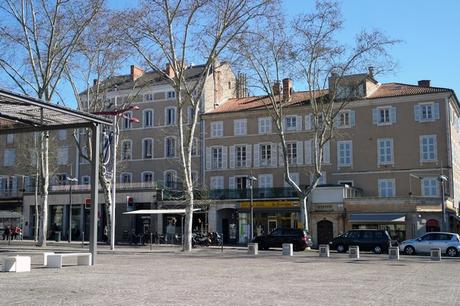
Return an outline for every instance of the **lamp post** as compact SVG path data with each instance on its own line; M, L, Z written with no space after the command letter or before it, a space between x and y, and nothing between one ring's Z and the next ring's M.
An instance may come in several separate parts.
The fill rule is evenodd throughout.
M116 146L118 141L119 130L117 122L117 117L120 116L132 122L140 123L139 119L132 117L127 117L125 113L131 110L139 110L139 106L129 106L125 108L117 109L110 111L105 111L93 113L99 115L113 116L113 151L112 174L112 196L111 219L111 224L110 241L111 245L110 249L113 250L115 249L115 225L116 203L116 155L117 150Z
M445 190L445 185L444 185L447 180L447 177L444 175L440 175L439 177L438 175L438 180L440 183L441 197L442 221L442 226L441 230L444 232L447 231L446 226L447 225L446 218L445 199L445 193L444 188Z
M78 182L78 180L77 178L67 177L67 181L68 180L70 185L69 186L69 216L68 235L68 241L70 244L71 240L72 222L72 186L73 182Z
M253 240L254 218L254 214L253 195L253 182L258 180L252 175L247 177L249 179L250 197L250 223L249 234L248 243Z

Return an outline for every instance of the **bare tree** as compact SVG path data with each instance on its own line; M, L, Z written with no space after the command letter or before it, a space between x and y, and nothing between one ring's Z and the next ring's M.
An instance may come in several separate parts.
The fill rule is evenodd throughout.
M194 200L192 174L192 153L193 140L196 130L199 114L203 110L202 95L204 84L217 63L218 57L222 55L230 42L247 31L250 23L256 18L265 14L271 1L267 0L258 0L254 1L242 0L145 0L139 9L130 12L130 17L122 17L130 23L123 27L127 30L125 37L138 52L150 68L158 72L169 81L176 94L176 105L178 113L178 137L179 155L183 189L186 195L185 240L185 251L191 251L192 223ZM204 62L198 75L193 76L187 75L186 59ZM184 124L184 115L188 106L192 106L193 118L188 124ZM170 70L168 74L161 69L165 60L169 64Z
M4 48L0 60L0 67L17 89L26 94L30 94L48 102L59 96L59 85L62 80L64 71L70 57L74 52L83 31L91 22L97 14L104 0L93 0L89 1L79 0L70 1L64 0L49 1L31 0L4 0L0 6L2 25L0 29L0 40ZM48 209L49 167L48 152L49 146L48 133L43 131L40 146L40 180L42 205L41 205L39 245L46 246Z
M305 230L309 231L309 211L307 204L312 192L317 186L320 180L323 161L323 152L325 148L336 135L335 123L340 113L352 100L359 98L358 87L363 80L363 76L352 78L346 76L371 66L383 70L392 67L387 48L398 42L390 39L378 31L368 32L364 31L357 35L354 46L348 46L337 41L336 36L343 26L340 8L335 1L317 1L315 10L311 13L297 16L289 25L284 22L281 14L275 19L266 19L267 24L259 24L259 30L248 36L242 37L234 49L238 54L255 87L267 96L263 101L274 122L280 139L285 179L298 195L300 203L300 223ZM312 150L312 164L309 170L312 177L311 183L304 187L294 180L290 172L291 162L286 139L285 117L290 105L301 102L310 105L312 129L309 137L313 137ZM307 91L302 101L294 101L290 92L290 80L286 80L282 87L280 79L294 76L305 81Z

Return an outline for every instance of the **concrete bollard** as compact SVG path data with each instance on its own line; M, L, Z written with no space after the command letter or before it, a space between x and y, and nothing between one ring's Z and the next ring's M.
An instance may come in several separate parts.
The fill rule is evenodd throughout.
M441 249L439 248L432 248L430 251L430 256L432 261L441 261Z
M31 270L31 257L29 256L16 256L12 257L7 257L3 259L3 264L2 271L5 272L30 272Z
M293 244L282 244L282 255L285 256L293 256Z
M398 260L400 259L399 248L397 247L389 247L389 260Z
M330 257L330 249L328 244L322 244L320 245L319 246L319 256L322 257Z
M359 250L359 246L350 246L349 249L349 258L355 259L359 259L360 257Z
M258 243L249 243L248 246L248 254L253 255L258 255Z

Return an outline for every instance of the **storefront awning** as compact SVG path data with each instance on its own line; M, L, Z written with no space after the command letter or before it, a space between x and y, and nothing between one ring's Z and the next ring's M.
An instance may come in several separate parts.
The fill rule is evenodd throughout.
M137 210L128 212L124 212L123 214L128 215L137 215L166 214L185 214L186 209L156 209L150 210L144 209L146 210ZM199 209L193 209L194 212L201 210Z
M0 219L22 219L23 217L21 213L13 211L1 211L0 209Z
M349 222L354 223L401 223L405 222L405 214L350 214L349 221Z

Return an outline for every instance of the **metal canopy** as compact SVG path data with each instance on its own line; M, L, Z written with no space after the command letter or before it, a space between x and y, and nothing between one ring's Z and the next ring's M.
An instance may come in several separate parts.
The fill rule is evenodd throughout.
M0 88L0 134L32 132L47 130L66 129L88 127L93 124L112 124L109 120L92 114L53 104L31 97Z
M349 222L354 223L404 223L406 218L405 214L390 213L374 214L362 214L356 213L358 214L351 214L349 220Z
M146 215L151 214L185 214L186 210L184 209L154 209L150 210L144 209L146 210L137 210L128 212L124 212L123 214L128 215L137 215L142 214ZM200 211L200 209L193 209L193 212Z

